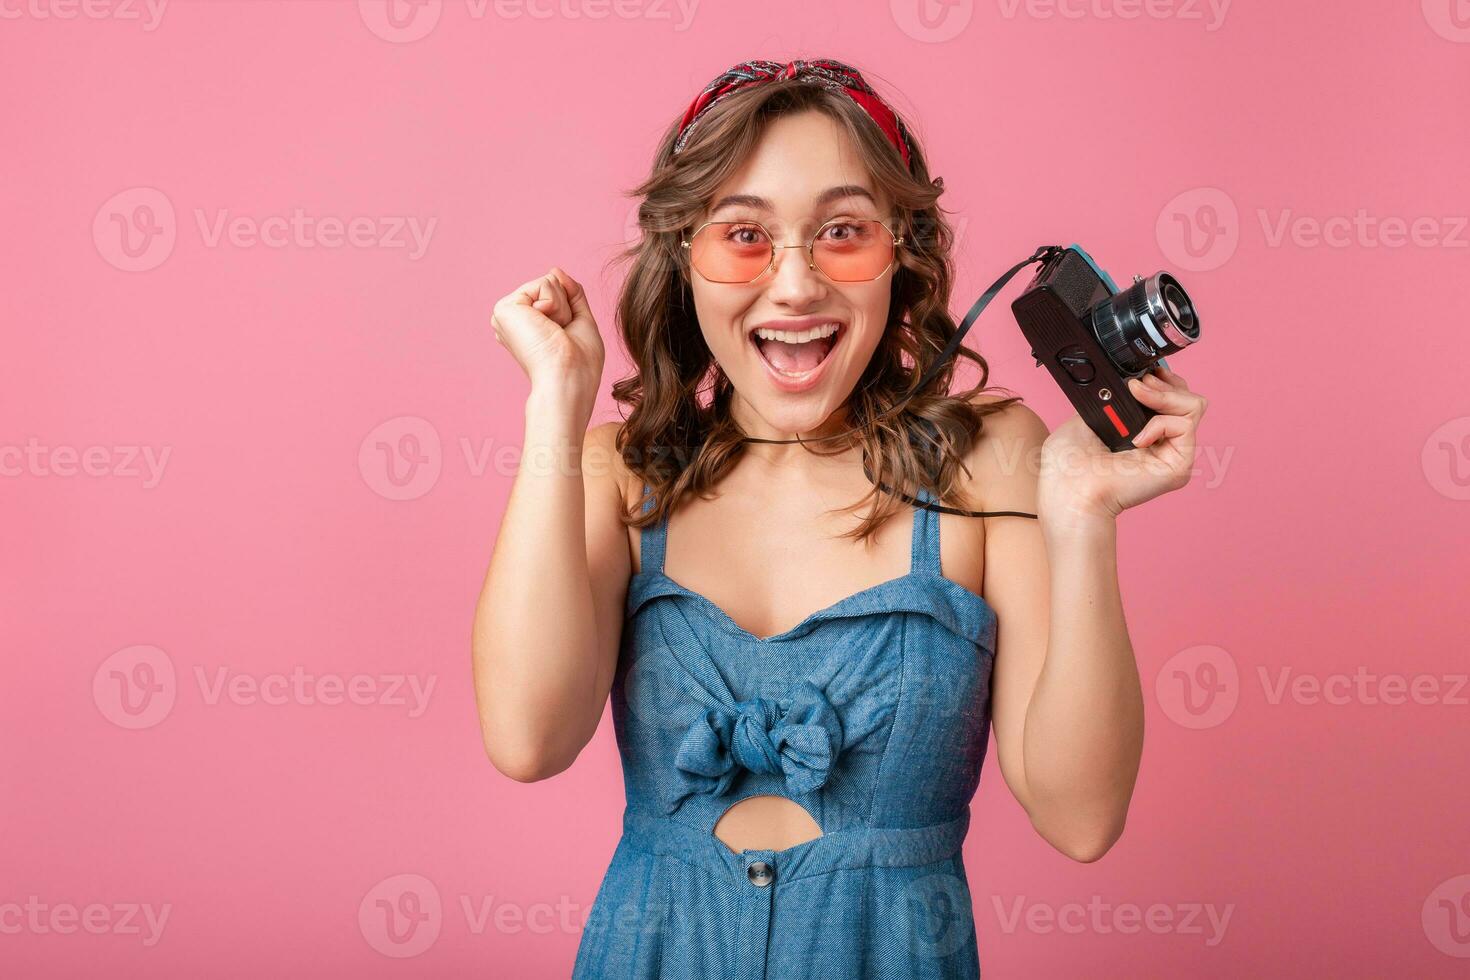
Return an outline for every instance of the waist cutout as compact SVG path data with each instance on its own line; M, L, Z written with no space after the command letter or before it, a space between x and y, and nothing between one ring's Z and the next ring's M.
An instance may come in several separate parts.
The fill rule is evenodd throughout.
M775 882L790 881L840 870L870 867L903 867L925 865L952 856L961 849L971 818L969 807L951 821L915 828L885 828L847 827L784 849L746 849L736 853L709 831L703 831L665 817L624 810L623 837L634 846L649 853L666 854L717 873L726 873L738 882L747 882L751 864L763 864L774 873Z

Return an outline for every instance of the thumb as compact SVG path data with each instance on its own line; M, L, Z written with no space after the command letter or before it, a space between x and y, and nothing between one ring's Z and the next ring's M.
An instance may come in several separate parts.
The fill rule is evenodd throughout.
M1145 448L1163 438L1184 436L1190 431L1189 420L1180 416L1158 414L1151 418L1137 436L1131 441L1136 448Z

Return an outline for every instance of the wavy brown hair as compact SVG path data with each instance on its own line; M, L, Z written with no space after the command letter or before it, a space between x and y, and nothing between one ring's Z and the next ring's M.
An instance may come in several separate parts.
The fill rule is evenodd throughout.
M986 359L964 346L903 409L882 416L908 394L959 327L950 314L953 232L939 204L943 180L931 180L922 148L911 138L912 173L870 116L845 94L795 78L748 86L723 98L705 115L676 159L672 152L678 121L664 133L650 175L628 195L637 199L641 239L613 260L632 263L617 304L617 326L634 372L613 384L613 398L630 409L615 441L625 465L651 487L656 504L644 515L641 501L623 514L624 523L641 528L664 518L691 492L707 499L743 454L745 435L730 417L733 386L705 343L696 318L681 234L699 220L719 187L740 167L774 117L813 109L831 117L850 134L873 182L886 193L895 211L895 234L905 238L893 277L889 316L883 336L847 402L850 436L805 444L810 451L833 456L858 446L874 487L845 511L873 502L872 511L845 536L865 540L907 503L877 487L880 482L912 497L921 486L955 506L971 509L956 479L964 458L982 434L984 417L1020 399L1014 396L979 405L970 398L988 389ZM960 357L979 365L979 384L954 396L947 392Z

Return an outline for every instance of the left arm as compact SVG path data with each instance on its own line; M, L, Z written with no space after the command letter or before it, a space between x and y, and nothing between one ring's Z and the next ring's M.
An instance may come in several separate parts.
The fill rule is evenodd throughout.
M1135 440L1137 449L1114 455L1076 415L1049 436L1044 422L1021 404L989 417L974 471L988 508L1034 510L1040 520L1003 518L988 523L985 538L985 596L998 618L997 652L992 680L992 719L1003 778L1041 836L1076 861L1094 861L1121 836L1139 767L1143 735L1143 699L1122 605L1116 566L1116 516L1124 509L1186 484L1193 464L1195 429L1207 403L1168 368L1156 367L1149 382L1130 381L1130 391L1157 413Z

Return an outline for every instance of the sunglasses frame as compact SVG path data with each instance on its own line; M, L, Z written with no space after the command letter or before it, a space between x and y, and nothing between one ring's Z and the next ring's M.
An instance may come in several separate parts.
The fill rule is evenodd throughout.
M752 219L707 221L686 238L681 239L680 246L689 251L691 271L698 271L692 260L692 240L707 227L714 224L757 225L770 241L771 252L769 264L754 277L742 282L723 282L712 280L700 273L705 281L721 285L748 285L756 282L775 268L778 249L795 248L806 248L808 255L808 267L829 282L839 285L877 281L898 265L898 247L905 244L905 237L897 235L884 221L868 218L834 217L823 223L805 243L789 245L775 244L775 237L763 223ZM827 226L836 223L853 223L859 221L876 223L893 237L894 256L889 264L878 274L866 280L834 280L815 264L814 243Z

